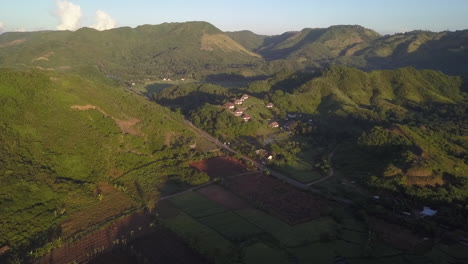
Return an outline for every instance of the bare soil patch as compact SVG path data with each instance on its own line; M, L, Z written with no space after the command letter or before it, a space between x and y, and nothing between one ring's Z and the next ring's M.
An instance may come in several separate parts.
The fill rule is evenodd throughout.
M118 118L113 117L108 114L103 110L100 107L89 104L85 105L74 105L70 108L82 111L93 110L97 110L103 114L104 116L108 117L110 116L115 122L122 132L126 134L130 134L140 136L144 134L135 127L140 121L139 119L135 118L130 118L126 120L116 119Z
M135 118L131 118L127 120L122 120L114 118L113 118L123 133L135 135L142 135L142 134L137 128L133 127L140 122L140 120Z
M132 243L133 247L137 253L143 257L139 258L144 261L139 263L160 263L183 264L204 264L209 262L192 249L174 233L164 228L157 228L155 231L146 236L139 238Z
M143 213L137 213L120 219L103 228L85 236L79 240L75 242L68 243L63 246L53 250L46 256L34 262L36 264L47 264L87 263L93 258L102 253L110 251L113 248L119 247L128 243L137 238L145 235L152 231L151 222L151 218ZM94 212L95 214L99 214L99 212ZM118 244L115 242L118 240Z
M230 157L220 156L221 157L216 157L205 160L200 161L191 163L189 165L201 171L207 173L211 177L222 177L236 175L243 173L247 171L245 164L238 160L234 158Z
M256 174L243 175L227 178L223 181L232 192L249 201L270 213L291 224L296 224L306 222L318 218L328 212L330 204L321 198L301 190L295 188L274 178L258 173Z
M54 52L49 52L39 57L32 59L32 62L37 61L42 61L40 60L48 61L50 56L54 55Z
M431 176L427 177L423 176L407 176L406 178L405 176L404 183L407 185L429 186L444 185L445 183L442 177L435 177Z
M0 43L0 48L11 46L18 45L23 43L26 42L26 39L16 39L18 40L14 40L9 42L4 43Z
M393 247L402 250L409 251L413 251L425 245L425 243L432 243L428 240L424 240L409 230L399 225L395 224L389 223L383 220L375 218L369 218L369 228L374 231L380 239L389 244Z
M124 174L124 171L122 171L118 170L114 168L109 171L109 175L110 179L116 179L120 177Z
M219 185L215 184L212 184L205 187L196 190L201 194L210 199L222 205L227 208L232 210L241 209L252 208L248 203L236 196L231 192Z

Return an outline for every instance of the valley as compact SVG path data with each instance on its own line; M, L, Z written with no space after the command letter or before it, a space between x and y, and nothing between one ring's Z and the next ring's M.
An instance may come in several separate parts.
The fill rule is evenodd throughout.
M465 263L468 232L467 97L467 31L443 32L415 31L391 35L381 35L373 30L354 25L311 28L270 36L259 35L249 31L224 32L206 21L117 28L103 31L87 28L71 31L8 32L0 36L0 263L303 263Z

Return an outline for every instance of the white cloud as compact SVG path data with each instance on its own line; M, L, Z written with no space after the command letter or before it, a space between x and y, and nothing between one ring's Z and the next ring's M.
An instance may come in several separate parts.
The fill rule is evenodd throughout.
M98 30L106 30L111 29L116 27L116 21L108 14L103 11L99 10L96 13L96 24L90 26Z
M57 27L58 30L75 30L79 28L81 20L82 14L80 6L66 0L56 0L57 11L57 15L60 21L60 23Z
M4 24L1 22L0 23L0 34L4 32L5 28Z

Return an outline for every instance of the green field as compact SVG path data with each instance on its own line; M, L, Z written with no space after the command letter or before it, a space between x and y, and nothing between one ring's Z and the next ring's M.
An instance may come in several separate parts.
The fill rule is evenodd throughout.
M331 237L336 236L338 227L336 223L333 219L327 217L292 226L262 211L248 209L238 211L239 215L240 215L274 237L282 244L287 247L297 247L302 245L320 241L322 235Z
M273 248L263 243L257 243L253 245L243 249L243 262L246 264L253 264L264 263L275 264L288 263L288 259L286 253L276 248Z
M279 168L279 170L287 175L292 178L300 182L305 183L313 182L314 181L319 180L324 177L324 176L317 171L310 168L310 166L306 166L303 164L299 162L294 162L294 163L286 165L283 166Z
M215 262L216 263L232 263L236 254L235 246L228 240L212 229L202 224L185 213L182 212L174 217L163 220L163 223L170 229L181 237L199 252Z
M169 200L177 207L189 215L195 218L198 218L211 215L220 213L226 211L226 209L220 205L212 201L200 194L195 192L188 192L175 196Z
M179 211L167 213L162 222L202 254L215 263L333 263L337 257L344 257L351 263L366 264L377 263L392 264L407 263L411 264L428 263L458 263L455 261L466 261L466 248L461 246L446 246L438 245L431 251L418 256L395 249L373 237L369 241L369 232L365 223L354 216L351 210L343 208L335 208L332 212L333 217L324 217L304 223L292 226L258 209L230 210L213 201L195 192L187 192L169 199L176 206L170 210Z
M202 223L206 225L215 230L232 241L241 241L262 233L262 231L254 225L248 222L233 212L230 211L197 219Z

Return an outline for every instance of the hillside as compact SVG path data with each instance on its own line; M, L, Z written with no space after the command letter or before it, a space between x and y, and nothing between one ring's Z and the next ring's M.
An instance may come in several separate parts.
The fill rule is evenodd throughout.
M269 36L255 34L254 32L247 30L242 31L230 32L225 32L227 35L240 44L244 47L252 51L254 51L263 46L266 39L269 39Z
M249 68L262 62L257 55L246 49L211 24L204 22L188 22L186 23L166 23L158 25L145 25L134 28L125 27L104 31L99 31L88 28L82 28L75 32L65 31L49 31L25 33L5 33L0 36L0 65L11 67L25 65L46 69L80 71L84 68L93 67L110 76L128 81L148 78L152 79L173 78L198 78L199 76L232 70L241 67Z
M448 76L432 70L418 70L411 68L365 72L351 68L339 66L333 66L319 74L283 73L269 79L252 83L245 91L265 97L264 102L273 102L277 108L290 113L299 113L306 116L298 120L313 120L315 128L309 137L325 138L341 145L340 150L336 155L337 168L339 172L357 181L376 187L399 192L404 188L403 193L429 201L462 202L468 199L466 188L468 169L466 162L466 153L467 141L464 135L467 129L464 119L467 109L466 93L462 92L462 80L458 77ZM374 177L366 177L362 175L371 175Z
M198 184L207 180L207 176L198 172L187 165L190 159L199 155L197 149L204 142L185 126L181 117L160 106L106 82L87 79L74 75L38 70L19 71L1 68L0 73L0 142L0 224L0 244L9 246L16 252L37 247L59 237L64 240L70 239L77 233L89 230L123 213L145 206L151 209L160 193L170 193L185 185Z
M463 119L467 109L466 93L462 91L463 79L431 70L420 70L410 67L393 70L384 70L365 72L351 67L333 66L318 73L289 72L283 71L268 79L252 82L246 89L230 90L218 86L197 84L170 87L153 95L155 100L185 114L193 123L225 141L236 141L238 147L255 157L255 149L268 149L276 158L269 163L287 171L294 165L298 157L307 156L318 149L326 149L333 145L340 145L336 155L336 168L338 172L355 181L374 188L401 192L414 197L418 197L430 203L437 201L466 201L468 194L465 190L468 167L466 163L466 123ZM246 122L234 115L234 111L221 106L227 102L232 102L246 92L250 96L243 104L235 107L251 118ZM272 121L278 122L281 129L270 127ZM274 107L265 107L270 101Z
M368 70L379 69L392 69L409 66L424 69L431 69L440 70L448 74L468 75L468 69L465 62L468 58L468 53L466 48L468 41L468 31L442 32L416 31L381 36L377 32L360 26L340 25L327 28L308 28L295 32L288 32L274 36L265 36L257 35L249 31L232 32L228 33L233 39L259 54L268 61L271 67L280 62L293 69L314 68L324 68L332 64L345 65Z
M236 32L223 32L207 22L187 22L183 23L166 23L158 25L145 25L134 28L125 27L102 31L86 28L75 31L12 32L0 35L0 66L17 67L31 66L43 69L78 72L84 74L98 71L106 75L129 83L168 78L201 79L207 76L223 76L223 74L247 75L251 76L273 74L283 69L321 69L333 64L346 65L367 70L378 69L391 69L408 66L440 70L449 74L466 75L468 71L465 61L468 57L466 46L468 42L468 31L438 32L415 31L406 33L382 36L370 29L355 25L342 25L325 28L306 28L300 31L294 31L272 36L258 35L248 30Z
M301 62L308 60L313 60L318 61L324 59L332 58L340 56L345 49L358 44L371 41L379 37L379 34L374 31L358 26L334 26L324 29L313 29L307 28L293 34L287 38L269 46L259 48L259 52L267 59L289 59Z

